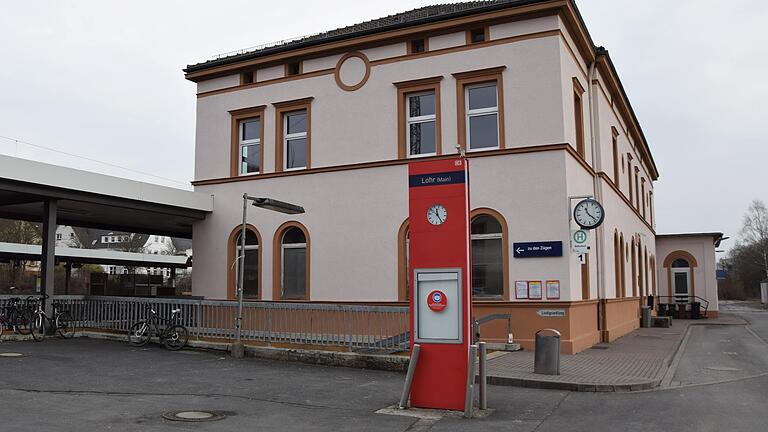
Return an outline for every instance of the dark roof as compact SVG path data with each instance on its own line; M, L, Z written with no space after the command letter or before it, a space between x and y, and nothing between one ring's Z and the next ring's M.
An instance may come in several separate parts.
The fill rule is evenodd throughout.
M344 27L296 39L234 52L229 55L223 55L219 58L187 66L184 72L194 72L221 65L228 64L272 54L315 45L373 34L435 21L439 21L511 7L543 2L548 0L487 0L445 4L431 5Z

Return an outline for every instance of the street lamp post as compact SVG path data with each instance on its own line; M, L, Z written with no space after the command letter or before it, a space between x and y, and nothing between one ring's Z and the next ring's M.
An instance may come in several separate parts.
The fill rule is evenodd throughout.
M235 341L232 345L231 351L231 355L236 358L242 358L244 355L244 346L241 339L243 314L244 288L244 278L245 256L247 215L248 201L251 201L253 206L262 208L286 214L301 214L305 212L303 207L269 198L257 197L252 197L245 193L243 195L243 206L242 221L240 241L240 249L238 257L238 274L237 281L238 303L238 311L236 319L236 328Z

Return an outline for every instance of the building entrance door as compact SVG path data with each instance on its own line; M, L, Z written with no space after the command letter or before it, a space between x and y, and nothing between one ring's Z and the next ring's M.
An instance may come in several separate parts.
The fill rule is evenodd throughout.
M689 268L674 268L673 271L673 276L674 294L677 302L687 302L690 295L690 287Z

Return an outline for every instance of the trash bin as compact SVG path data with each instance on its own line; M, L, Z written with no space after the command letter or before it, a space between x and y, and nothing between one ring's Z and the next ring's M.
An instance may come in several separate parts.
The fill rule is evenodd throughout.
M560 348L561 336L560 332L554 329L542 329L535 333L535 346L534 373L541 374L556 375L560 375ZM544 332L550 332L551 335L541 334Z
M641 309L641 327L646 328L650 328L651 326L651 308L647 306L642 306Z
M699 302L692 302L691 305L691 319L700 319L701 317L701 303Z

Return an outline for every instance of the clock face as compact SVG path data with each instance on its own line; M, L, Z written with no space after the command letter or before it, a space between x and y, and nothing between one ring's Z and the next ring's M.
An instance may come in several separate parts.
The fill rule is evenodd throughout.
M435 204L428 209L427 214L427 219L429 223L436 226L442 224L446 221L447 217L447 211L443 205L439 204Z
M604 210L602 206L598 201L591 199L585 199L578 203L574 209L574 218L579 225L583 228L590 229L595 228L603 222L604 218Z

